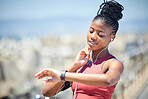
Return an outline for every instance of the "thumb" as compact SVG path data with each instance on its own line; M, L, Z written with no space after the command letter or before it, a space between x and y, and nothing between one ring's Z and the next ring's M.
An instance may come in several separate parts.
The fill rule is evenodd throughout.
M90 54L86 54L88 55L84 58L88 61L90 57Z
M88 54L90 54L91 50L90 46L88 46L86 47L87 53Z

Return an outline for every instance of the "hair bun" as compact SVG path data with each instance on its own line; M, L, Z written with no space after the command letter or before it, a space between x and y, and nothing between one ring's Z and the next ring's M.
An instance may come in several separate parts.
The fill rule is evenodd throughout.
M124 8L122 5L117 2L112 0L113 1L107 1L100 6L101 12L100 10L100 14L105 16L109 17L114 20L118 20L117 21L121 19L123 15L122 12Z

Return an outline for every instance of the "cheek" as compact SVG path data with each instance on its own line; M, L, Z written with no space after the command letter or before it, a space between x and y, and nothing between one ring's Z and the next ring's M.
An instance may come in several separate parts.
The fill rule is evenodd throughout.
M90 36L88 32L87 35L87 40L88 40Z
M109 38L105 38L107 39L103 39L101 42L101 44L104 44L102 45L107 46L110 42Z

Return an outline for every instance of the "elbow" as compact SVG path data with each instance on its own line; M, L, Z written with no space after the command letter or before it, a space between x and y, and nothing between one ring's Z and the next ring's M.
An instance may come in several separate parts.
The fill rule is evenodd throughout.
M54 93L53 93L49 91L43 90L42 93L45 97L50 97L54 96Z
M107 77L105 81L106 86L113 86L115 84L115 80L109 77Z
M51 97L51 95L49 94L50 93L45 90L43 90L42 93L45 97Z

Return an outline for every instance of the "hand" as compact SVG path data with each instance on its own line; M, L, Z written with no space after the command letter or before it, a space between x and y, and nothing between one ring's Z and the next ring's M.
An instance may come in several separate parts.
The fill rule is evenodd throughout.
M87 47L80 51L77 56L74 63L76 67L77 65L79 68L85 65L89 60L90 56L90 52L91 50L89 46L87 46Z
M45 82L60 82L61 81L60 77L61 73L59 71L52 69L46 69L40 72L35 75L35 78L41 79L45 77L53 77L50 79L44 79Z

